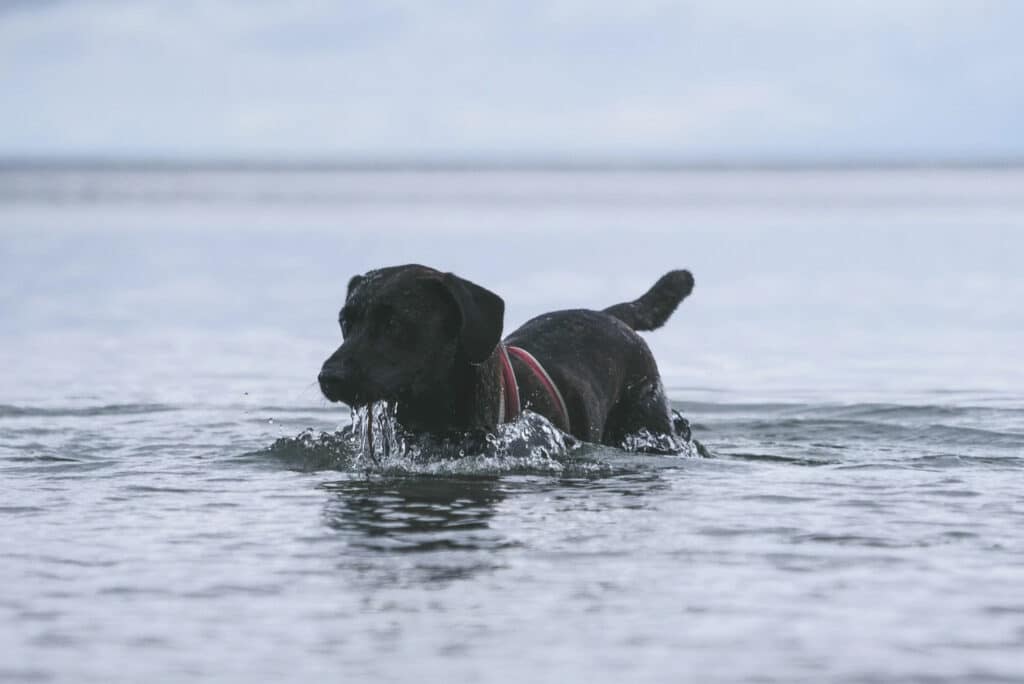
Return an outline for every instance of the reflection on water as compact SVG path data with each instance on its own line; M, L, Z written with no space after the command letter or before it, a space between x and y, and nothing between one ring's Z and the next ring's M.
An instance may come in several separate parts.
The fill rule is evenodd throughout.
M500 566L499 557L492 553L516 545L491 526L498 505L506 498L496 480L471 479L412 478L395 480L353 479L324 483L322 487L333 494L323 509L325 525L344 536L347 548L343 569L354 570L361 581L373 585L416 584L431 585L435 583L465 579ZM408 564L395 564L391 558L392 553L425 554Z
M340 531L355 533L351 541L353 546L377 550L416 552L450 549L497 549L507 545L506 541L489 529L488 523L495 514L496 505L506 498L494 481L479 479L456 480L427 478L390 481L360 480L345 480L321 485L326 489L338 494L325 508L325 524Z
M369 589L419 586L436 588L439 583L465 580L506 567L509 559L504 553L524 547L524 539L536 539L559 529L559 525L597 514L601 517L619 511L654 511L658 498L672 487L658 471L599 478L589 477L554 479L540 476L492 478L449 478L413 477L398 479L344 479L319 485L331 495L323 508L324 525L341 535L346 547L338 570L351 576L349 581ZM577 555L582 538L598 539L609 532L597 523L592 529L551 545L547 553ZM537 513L538 498L544 502ZM498 521L504 511L506 520ZM510 528L508 518L516 521Z

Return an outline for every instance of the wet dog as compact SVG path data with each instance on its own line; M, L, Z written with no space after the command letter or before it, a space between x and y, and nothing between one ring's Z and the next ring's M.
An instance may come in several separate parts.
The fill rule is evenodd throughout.
M541 414L562 430L586 441L619 446L631 435L643 432L676 436L686 422L673 419L654 358L638 332L660 328L695 284L688 270L669 271L642 297L598 311L581 309L552 312L533 318L502 340L504 301L491 291L460 277L415 264L378 269L351 279L339 320L344 342L325 362L318 379L325 398L357 408L378 401L395 402L396 419L406 430L435 434L482 431L490 432L525 408Z

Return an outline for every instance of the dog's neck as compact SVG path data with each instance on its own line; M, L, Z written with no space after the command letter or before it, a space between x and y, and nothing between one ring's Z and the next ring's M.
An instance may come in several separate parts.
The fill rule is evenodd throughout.
M409 430L427 432L462 432L474 430L493 431L497 425L502 388L500 380L501 364L499 347L481 364L471 364L460 354L456 355L446 382L436 383L417 395L400 397L397 406L397 417L400 423Z

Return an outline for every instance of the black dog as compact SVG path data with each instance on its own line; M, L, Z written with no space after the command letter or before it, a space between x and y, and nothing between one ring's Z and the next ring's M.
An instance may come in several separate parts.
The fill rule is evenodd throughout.
M514 418L522 406L541 414L563 430L586 441L621 446L625 437L645 430L653 434L677 434L653 356L637 332L659 328L694 287L689 271L669 271L641 298L600 311L571 310L548 313L527 322L501 342L505 302L495 293L456 276L415 264L379 269L351 279L339 320L345 342L324 364L318 378L325 397L357 407L379 400L397 401L396 418L407 430L437 434L495 429L497 424Z

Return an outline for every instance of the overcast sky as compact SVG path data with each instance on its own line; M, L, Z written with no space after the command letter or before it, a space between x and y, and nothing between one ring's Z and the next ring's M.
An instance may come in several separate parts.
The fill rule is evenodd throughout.
M839 0L729 1L591 0L288 2L254 0L80 1L0 0L0 156L48 155L303 158L439 158L761 160L1024 158L1024 3L1017 0Z

